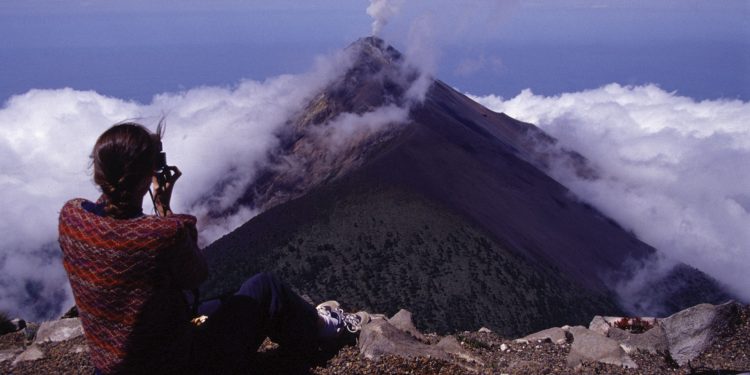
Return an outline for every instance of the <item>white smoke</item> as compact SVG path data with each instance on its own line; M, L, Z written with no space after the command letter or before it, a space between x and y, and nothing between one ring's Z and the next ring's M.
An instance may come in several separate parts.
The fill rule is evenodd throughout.
M391 104L380 107L362 114L350 113L344 113L336 117L330 121L315 129L315 136L324 141L327 146L332 150L339 150L346 145L353 139L362 139L380 131L388 126L392 125L403 124L409 120L409 108Z
M367 13L373 17L373 35L379 36L386 23L393 23L388 32L388 41L404 50L407 63L418 71L417 78L411 85L407 94L408 99L417 103L421 102L438 72L438 64L441 50L445 43L464 43L468 39L475 40L495 31L502 22L520 3L516 0L501 0L497 1L469 0L460 2L444 0L436 0L427 2L415 1L371 0ZM470 69L479 70L486 64L497 68L500 61L499 57L492 57L488 63L483 56L476 59L482 63L479 67L470 57L462 68L465 75Z
M0 310L29 319L48 318L73 304L65 272L62 267L57 242L57 218L59 210L68 199L79 197L95 200L99 194L91 179L89 154L98 135L114 123L129 119L153 126L166 113L168 126L164 142L170 164L178 165L184 174L175 188L173 203L174 210L198 215L202 244L210 242L243 223L255 214L251 207L239 207L233 215L216 219L207 216L209 212L231 208L263 165L270 150L278 145L276 133L293 113L301 109L310 98L350 65L352 57L342 53L319 61L309 74L280 76L263 82L243 81L235 87L200 87L183 92L158 95L146 105L103 96L94 92L68 89L50 90L34 90L10 98L0 110L0 192L0 205L4 210L0 223ZM149 210L150 203L144 203L144 210Z
M366 10L367 14L373 18L372 27L372 36L379 36L383 28L389 21L393 17L398 14L400 9L404 2L404 0L370 0L370 4Z
M737 100L708 100L700 102L665 91L654 85L630 87L611 84L601 88L551 97L538 96L527 89L514 98L506 100L492 95L473 98L491 109L537 125L560 141L562 146L579 152L595 164L602 178L595 180L580 179L571 170L560 168L553 169L553 176L574 192L579 198L592 204L655 247L670 260L684 262L705 272L729 286L735 294L750 301L750 284L746 275L750 266L750 200L750 174L746 171L750 163L750 103ZM661 266L647 266L653 271Z
M418 103L423 101L426 94L434 80L434 75L437 70L438 52L433 16L426 14L419 17L413 21L410 27L407 40L407 46L405 54L406 63L416 68L418 73L417 77L406 92L406 96L408 99Z

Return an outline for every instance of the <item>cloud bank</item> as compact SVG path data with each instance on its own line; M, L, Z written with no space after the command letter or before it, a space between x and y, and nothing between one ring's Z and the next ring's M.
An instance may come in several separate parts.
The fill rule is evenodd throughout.
M750 164L750 103L736 100L708 100L700 102L665 91L654 85L632 87L611 84L600 88L550 97L539 96L526 89L516 97L507 100L497 96L473 97L479 102L491 109L537 125L560 141L561 146L578 151L593 163L602 177L596 180L584 180L562 165L552 169L553 176L570 189L581 199L595 206L659 250L667 260L684 262L705 272L729 286L735 294L750 301L750 284L746 275L750 267L750 174L747 169ZM652 265L649 270L661 268Z
M259 172L265 168L285 168L287 173L304 175L304 162L275 164L272 157L278 148L285 127L313 97L335 81L352 65L357 49L348 49L318 60L310 72L300 75L284 75L261 82L246 80L233 87L198 87L183 92L158 94L148 105L104 96L92 91L79 91L67 88L55 90L34 90L10 98L0 110L0 123L4 127L0 139L0 202L5 209L4 219L0 223L0 310L29 319L42 319L54 317L74 303L57 245L57 219L59 210L67 200L78 197L94 200L100 195L92 181L89 156L97 136L114 123L132 120L153 128L162 116L166 116L167 128L163 143L170 165L178 165L183 173L172 199L173 210L198 216L199 244L203 246L226 234L259 213L255 207L237 205L238 200L246 193ZM407 121L410 106L424 96L426 78L402 83L407 86L407 100L402 104L389 104L362 114L344 113L311 130L311 135L326 140L322 144L334 153L353 139L361 139L392 125ZM407 76L415 67L405 63L398 73ZM153 207L146 197L143 210L148 211Z
M68 89L34 90L12 97L0 109L0 204L3 208L3 218L0 222L0 310L29 319L49 318L60 313L60 309L72 306L73 302L57 245L57 219L59 210L68 199L79 197L95 200L99 194L91 178L89 154L98 135L114 123L130 119L154 128L160 117L166 114L168 126L164 142L170 164L178 165L184 173L175 190L173 204L175 210L199 216L201 243L206 244L240 225L256 214L252 207L234 207L238 197L245 191L259 169L265 165L269 151L278 145L277 132L287 119L350 64L351 57L343 52L320 60L308 74L279 76L262 82L244 81L233 87L199 87L183 92L157 95L151 103L145 105L103 96L95 92ZM216 219L211 213L228 211L234 214ZM144 202L144 210L150 210L150 202Z

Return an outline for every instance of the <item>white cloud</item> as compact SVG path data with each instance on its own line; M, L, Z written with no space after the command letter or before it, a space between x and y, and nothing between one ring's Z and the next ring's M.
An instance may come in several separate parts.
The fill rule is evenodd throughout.
M494 96L474 97L478 101L491 109L537 125L560 141L561 146L578 151L594 163L603 178L595 180L582 180L566 168L554 168L553 175L583 200L592 204L655 247L669 259L684 262L698 268L731 287L732 291L746 300L750 300L750 284L746 275L750 266L750 174L747 169L750 164L750 103L734 100L709 100L700 102L665 91L654 85L630 87L611 84L601 88L551 97L538 96L527 90L509 100Z
M261 82L245 81L233 88L201 87L184 92L158 95L147 105L106 97L94 92L68 89L50 90L34 90L12 97L0 110L0 204L3 208L3 218L0 222L0 310L33 319L50 317L73 304L66 277L57 250L57 215L64 202L77 196L95 200L99 194L91 179L89 155L98 135L114 123L130 119L152 127L162 115L166 115L168 124L164 145L170 163L180 167L184 174L176 187L173 202L175 210L194 214L199 217L200 233L204 244L233 229L257 213L250 207L234 207L236 200L266 161L267 153L277 145L276 132L292 114L350 64L350 56L342 53L319 61L309 74L294 76L281 76ZM231 216L214 219L207 216L208 212L225 210L231 207L238 211ZM144 210L150 210L150 203L145 203Z
M29 319L51 318L73 304L67 277L62 267L57 240L57 219L59 210L68 199L79 197L95 200L99 194L91 178L89 155L97 137L113 123L132 120L153 128L162 116L166 116L167 128L163 142L169 165L177 165L183 173L173 195L172 206L176 212L185 212L198 216L200 244L205 245L236 228L258 213L255 207L237 205L262 167L295 168L305 165L304 161L270 166L269 154L278 147L281 130L318 93L352 65L352 50L319 59L309 73L301 75L284 75L261 82L245 80L234 87L197 87L184 92L159 94L145 105L73 89L35 90L11 98L0 111L0 203L4 209L4 219L0 221L0 310ZM410 100L403 106L387 105L362 114L344 113L313 130L334 153L350 142L360 140L391 125L408 121ZM147 197L143 210L150 211L151 205Z

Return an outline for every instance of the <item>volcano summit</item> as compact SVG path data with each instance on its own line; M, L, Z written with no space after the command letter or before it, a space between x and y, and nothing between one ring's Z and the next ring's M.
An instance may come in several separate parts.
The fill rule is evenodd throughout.
M203 296L225 293L252 274L266 269L277 273L301 293L316 301L334 298L349 306L391 314L401 307L415 313L418 328L442 332L486 327L510 337L555 325L587 322L594 315L620 315L623 309L617 298L617 284L632 276L630 266L654 259L656 251L589 205L583 203L547 173L549 163L569 163L583 178L597 178L597 173L578 153L558 148L554 139L534 126L484 108L439 80L431 80L423 97L414 92L425 78L397 51L377 38L364 38L347 47L354 59L349 69L308 103L287 125L282 135L282 147L271 156L275 166L264 171L240 201L264 212L204 249L213 275L204 285ZM701 302L720 302L730 297L710 278L697 270L682 265L662 283L643 290L647 296L670 300L668 309L674 311Z

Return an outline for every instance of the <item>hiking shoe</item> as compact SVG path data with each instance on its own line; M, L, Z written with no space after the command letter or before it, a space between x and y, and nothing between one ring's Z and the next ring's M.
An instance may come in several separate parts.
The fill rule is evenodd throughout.
M340 308L340 304L336 300L331 300L322 303L317 306L316 309L319 315L325 317L331 317L339 321L339 329L344 328L351 333L356 333L360 331L362 326L370 321L370 317L368 313L364 311L360 311L355 313L346 313Z

